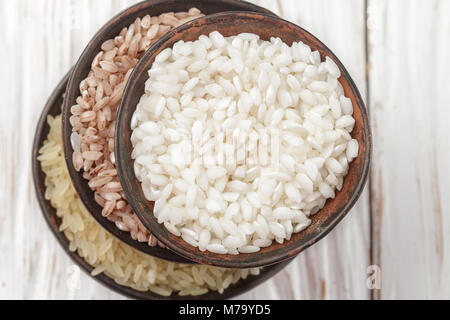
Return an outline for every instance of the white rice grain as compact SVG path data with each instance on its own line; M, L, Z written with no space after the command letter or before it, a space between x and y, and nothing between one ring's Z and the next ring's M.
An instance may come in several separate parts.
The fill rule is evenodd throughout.
M334 198L337 190L341 189L351 161L358 155L359 143L350 136L355 124L352 101L344 96L339 80L341 73L337 63L329 57L321 57L319 53L300 41L289 46L277 38L262 42L257 35L247 33L226 37L216 31L189 42L180 41L159 54L150 70L145 92L133 116L132 140L136 175L148 200L164 200L157 203L155 216L171 228L172 234L176 228L188 244L219 254L256 253L258 248L269 246L273 240L281 244L290 239L292 234L305 229L310 223L309 217L323 208L327 199ZM166 15L161 19L165 21L173 20L173 15ZM82 120L89 119L94 115L86 114ZM83 114L82 107L73 111Z

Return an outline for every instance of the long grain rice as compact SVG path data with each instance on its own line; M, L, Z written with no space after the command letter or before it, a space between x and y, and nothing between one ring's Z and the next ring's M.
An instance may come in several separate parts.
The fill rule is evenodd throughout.
M93 268L90 275L97 276L103 273L114 280L119 284L142 292L150 291L163 296L169 296L176 292L180 295L204 295L210 290L222 292L229 287L230 279L236 280L245 279L249 273L259 275L259 269L246 270L236 269L228 269L197 265L187 265L165 261L139 252L118 240L108 233L92 218L83 205L72 186L65 164L62 147L61 128L61 116L54 117L48 116L48 122L50 129L47 139L40 150L38 159L46 176L45 182L46 188L45 197L56 210L56 214L61 220L60 230L70 242L69 247L70 251L75 252L88 262Z

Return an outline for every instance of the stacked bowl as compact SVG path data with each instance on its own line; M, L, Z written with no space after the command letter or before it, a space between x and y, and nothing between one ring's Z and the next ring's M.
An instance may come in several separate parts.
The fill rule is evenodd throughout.
M243 1L231 0L143 1L117 15L98 31L76 63L49 98L38 125L33 148L33 169L36 191L45 218L60 243L77 264L106 286L129 297L143 299L223 299L239 295L270 278L283 268L299 253L326 235L349 211L362 191L370 165L371 137L364 104L350 76L334 54L316 38L301 28L277 17L268 10ZM283 129L276 146L282 149L276 173L273 166L242 164L177 163L189 152L176 149L190 144L181 137L206 136L204 144L194 143L193 148L204 150L209 140L217 142L224 124L234 122L260 129ZM232 60L243 52L247 55L254 50L252 58ZM174 160L167 166L161 159ZM274 79L280 79L274 90Z

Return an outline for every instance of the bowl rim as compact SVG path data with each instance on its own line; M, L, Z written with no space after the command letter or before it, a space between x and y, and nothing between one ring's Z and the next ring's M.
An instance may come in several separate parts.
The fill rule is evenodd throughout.
M244 268L266 266L283 261L298 254L323 238L343 219L354 205L363 191L368 175L372 159L372 137L367 110L359 91L349 73L337 57L329 48L313 35L300 26L280 18L261 13L252 13L236 11L215 14L200 18L174 29L161 38L148 50L135 67L126 86L119 110L116 125L116 143L115 154L119 178L126 194L134 211L146 227L150 226L156 238L172 250L177 253L199 263L231 268L236 267ZM125 168L130 165L131 156L124 151L126 142L124 123L125 111L131 107L134 113L136 106L129 106L128 104L138 77L144 74L143 69L146 63L152 60L152 55L172 45L165 45L176 33L185 32L190 28L207 24L215 19L238 18L250 18L270 19L275 23L281 23L297 29L301 33L307 35L320 46L323 51L338 64L342 72L341 78L346 81L351 91L352 97L355 101L354 108L358 108L361 114L363 142L365 147L364 152L359 154L357 158L363 158L363 166L357 178L357 182L352 189L350 197L343 206L322 223L316 234L308 238L304 243L300 243L295 247L285 252L280 251L275 254L264 257L259 256L257 260L235 260L233 255L223 255L207 252L199 254L199 250L186 243L180 244L170 240L168 236L164 236L164 226L157 223L156 219L148 206L143 204L141 195L131 192L132 185L131 180L138 180L127 174ZM237 256L259 255L255 254L241 254ZM151 218L144 216L150 211ZM306 41L302 37L298 40Z
M108 33L114 27L119 28L116 24L121 24L121 29L127 20L134 20L143 15L142 11L147 9L147 15L151 10L156 11L160 8L166 6L176 6L179 2L189 8L196 5L203 4L210 6L217 5L223 5L239 7L243 10L265 12L269 14L274 14L266 9L246 1L236 0L197 0L192 3L188 1L170 0L148 0L140 2L121 11L103 25L91 39L83 51L72 70L69 76L68 83L65 93L62 116L63 120L62 126L63 136L63 141L69 142L72 131L72 127L69 120L71 115L70 109L79 95L79 85L81 81L77 81L78 78L84 79L89 71L85 73L83 70L88 64L90 70L91 63L93 58L98 52L102 43L109 38ZM82 172L76 172L73 167L72 158L73 150L70 143L63 143L64 156L72 182L78 195L90 214L94 217L96 221L117 238L143 253L153 255L169 261L191 264L195 262L182 256L180 256L168 249L163 249L159 247L150 247L146 242L142 243L132 239L130 233L119 230L114 223L101 216L101 208L95 201L93 195L88 186L88 182L82 176ZM92 55L92 59L88 58Z
M71 70L63 78L53 91L48 99L36 125L32 148L31 162L33 181L35 192L43 217L52 233L63 250L77 266L85 272L89 277L94 279L99 283L117 293L132 299L159 300L199 300L222 299L230 299L245 293L261 284L275 275L286 267L292 260L275 265L261 270L260 274L256 276L251 275L226 289L223 294L210 290L207 294L200 296L181 296L174 294L168 297L160 296L150 291L145 292L141 292L128 287L119 285L111 278L102 273L96 276L92 276L91 273L94 268L75 252L69 251L69 241L65 236L63 232L59 231L59 227L61 220L56 214L56 209L52 207L50 201L45 199L45 187L44 183L45 175L42 171L40 163L37 159L42 143L47 139L48 129L47 116L53 113L53 111L61 106L63 98L62 98Z

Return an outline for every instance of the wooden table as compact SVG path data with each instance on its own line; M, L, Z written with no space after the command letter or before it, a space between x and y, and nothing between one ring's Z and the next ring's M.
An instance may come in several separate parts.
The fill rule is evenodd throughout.
M355 208L330 235L300 255L288 268L273 279L241 297L245 299L341 299L450 298L450 204L450 18L450 1L444 0L277 0L254 1L312 32L337 54L349 71L365 99L370 113L375 146L371 179ZM0 44L1 75L0 162L0 298L37 299L123 299L82 273L80 290L69 290L66 283L73 270L71 262L48 229L41 215L34 193L30 170L31 145L36 123L48 95L73 64L95 31L114 14L137 1L129 0L0 0L0 26L4 36Z

